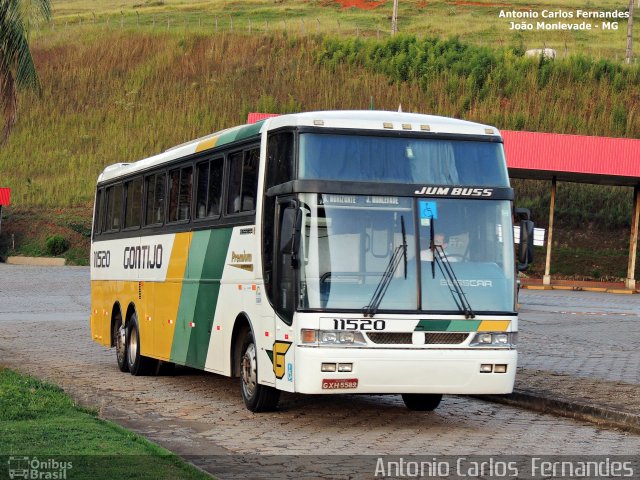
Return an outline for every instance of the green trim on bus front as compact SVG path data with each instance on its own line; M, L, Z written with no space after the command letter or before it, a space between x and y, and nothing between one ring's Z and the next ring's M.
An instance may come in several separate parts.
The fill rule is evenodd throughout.
M204 369L211 335L213 320L220 288L220 283L232 232L232 228L198 231L193 233L181 295L178 312L178 316L172 345L171 360L176 363L190 366L195 368ZM189 326L189 322L195 322L194 328Z
M451 332L472 332L477 331L481 322L477 320L420 320L414 331L419 331L442 332L446 331Z
M252 124L229 132L222 133L217 141L215 146L217 147L237 141L241 140L257 135L260 131L264 120Z

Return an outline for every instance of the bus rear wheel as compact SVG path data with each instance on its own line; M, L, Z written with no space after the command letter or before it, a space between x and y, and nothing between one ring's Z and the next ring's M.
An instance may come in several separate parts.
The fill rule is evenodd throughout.
M255 413L271 411L275 409L278 403L280 392L275 388L259 384L257 377L257 363L256 348L253 335L251 331L247 331L244 336L241 351L240 363L241 381L241 394L247 409Z
M128 372L129 368L127 354L126 329L122 323L122 319L118 318L114 325L113 337L115 341L116 353L116 357L118 366L121 372Z
M135 376L147 375L155 372L157 365L157 360L142 356L140 353L140 336L137 316L134 312L129 320L127 328L127 362L130 373Z
M402 394L402 398L407 408L414 411L434 411L439 405L442 398L442 394Z

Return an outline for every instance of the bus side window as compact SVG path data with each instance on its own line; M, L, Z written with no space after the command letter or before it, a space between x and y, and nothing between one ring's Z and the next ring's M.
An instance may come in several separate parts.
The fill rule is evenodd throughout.
M125 213L125 228L134 228L140 226L142 203L142 178L136 178L136 179L129 181L125 184L126 198Z
M169 189L168 222L174 222L178 220L178 201L180 186L180 169L174 169L169 172Z
M227 213L233 214L241 211L241 195L242 173L242 166L243 152L237 152L229 155L229 177L227 203Z
M218 216L220 213L223 175L224 159L221 157L211 161L209 180L209 186L207 210L207 216Z
M93 231L94 236L101 232L101 221L102 217L101 212L102 203L103 189L98 189L96 195L94 210Z
M254 149L234 153L229 156L230 169L229 180L229 188L227 200L227 213L237 213L254 211L256 206L257 178L257 173L259 161L259 148L252 148Z
M166 177L165 172L160 174L154 174L150 175L145 178L146 190L146 200L145 225L155 225L162 224L164 220L165 181Z
M191 216L190 214L192 193L193 167L189 166L181 169L180 174L180 186L178 212L178 221L189 220Z
M259 161L259 148L255 148L244 152L244 156L242 178L242 211L251 211L255 210L257 187L257 177Z
M196 168L197 177L196 182L197 182L196 189L196 218L201 219L207 217L207 198L209 179L209 162L205 161L198 164Z
M146 204L145 220L144 223L145 225L149 225L153 224L154 201L155 191L155 183L156 175L149 175L145 177Z
M115 232L119 231L121 225L122 207L122 201L123 191L122 184L116 184L118 185L111 186L106 189L106 204L105 226L104 230L110 232Z

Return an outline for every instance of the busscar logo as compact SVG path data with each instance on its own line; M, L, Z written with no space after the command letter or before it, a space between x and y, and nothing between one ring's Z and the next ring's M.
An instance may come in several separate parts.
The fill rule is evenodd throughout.
M475 188L453 187L427 187L425 186L418 190L415 190L414 195L444 196L471 197L492 197L494 188Z

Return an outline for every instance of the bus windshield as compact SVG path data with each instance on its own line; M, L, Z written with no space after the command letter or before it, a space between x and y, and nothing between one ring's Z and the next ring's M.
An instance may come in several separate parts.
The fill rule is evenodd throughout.
M512 312L514 308L514 260L510 202L501 200L422 199L388 196L343 195L306 193L300 195L303 216L300 271L300 309L363 310L370 304L375 291L396 250L405 240L407 245L406 271L402 261L391 273L392 277L379 306L379 311L421 311L458 312L457 298L452 290L454 281L461 287L474 311ZM446 260L455 272L455 281L445 274L434 259L431 238L432 231L436 242L444 248ZM403 236L402 223L406 226Z
M300 137L299 178L308 179L404 183L440 185L509 186L502 143L464 140L334 134L302 133Z

